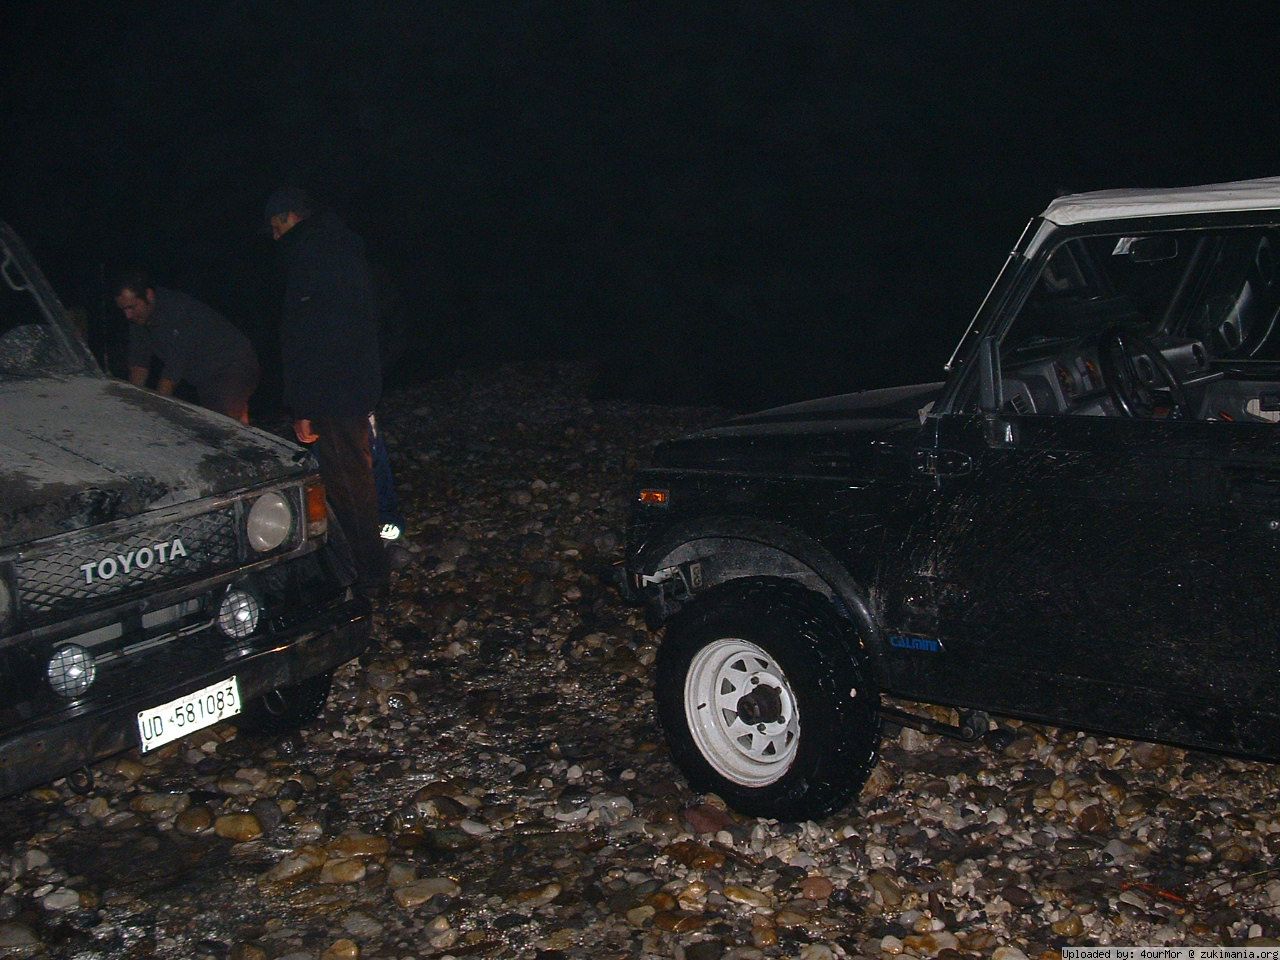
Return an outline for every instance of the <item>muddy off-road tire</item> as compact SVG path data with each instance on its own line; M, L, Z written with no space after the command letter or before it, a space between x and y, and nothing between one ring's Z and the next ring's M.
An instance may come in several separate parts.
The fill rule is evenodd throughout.
M817 818L843 807L854 798L877 761L880 737L878 689L860 662L856 634L824 598L787 581L760 579L722 585L682 609L670 622L657 658L656 706L673 758L695 790L714 792L740 813L792 821Z
M247 703L239 723L239 727L250 734L273 735L287 733L308 725L318 717L326 704L331 689L332 673L325 672L295 685L275 689Z

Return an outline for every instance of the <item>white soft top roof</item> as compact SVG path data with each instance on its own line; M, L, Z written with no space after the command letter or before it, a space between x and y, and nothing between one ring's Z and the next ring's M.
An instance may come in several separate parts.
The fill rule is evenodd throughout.
M1105 220L1204 213L1254 211L1280 208L1280 176L1262 179L1196 186L1172 188L1115 189L1064 196L1053 201L1043 213L1045 219L1062 226Z

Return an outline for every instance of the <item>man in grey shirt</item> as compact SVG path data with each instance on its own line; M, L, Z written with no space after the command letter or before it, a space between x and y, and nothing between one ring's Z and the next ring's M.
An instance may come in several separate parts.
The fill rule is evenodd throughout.
M115 302L130 322L128 361L130 383L145 387L153 356L163 363L156 388L163 395L172 395L178 383L185 381L195 388L200 405L248 424L248 401L259 382L259 366L251 343L239 330L212 308L180 291L153 286L145 274L136 272L121 276L114 286Z

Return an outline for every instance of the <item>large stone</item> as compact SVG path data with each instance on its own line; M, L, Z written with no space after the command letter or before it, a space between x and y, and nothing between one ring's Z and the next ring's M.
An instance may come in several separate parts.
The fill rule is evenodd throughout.
M653 918L653 925L659 929L670 932L679 933L687 933L703 929L708 924L708 918L703 914L681 910L657 912Z
M685 840L667 846L662 852L666 855L685 866L697 869L719 869L725 865L725 855L695 841Z
M131 810L140 814L154 814L159 812L178 808L180 804L190 802L185 795L178 794L144 793L131 798L129 805Z
M903 895L901 887L892 874L883 870L875 870L868 875L868 882L884 904L889 907L897 907L902 903Z
M683 817L692 832L696 834L713 834L726 829L734 825L734 820L728 812L721 808L709 803L705 803L687 808L683 811Z
M114 761L114 772L129 781L134 782L139 780L146 775L148 768L144 765L125 756Z
M0 926L0 950L9 951L25 951L39 946L41 942L32 929L23 923L13 922L2 922Z
M352 940L344 938L336 941L323 951L320 960L359 960L361 954L359 946Z
M47 910L53 912L60 912L78 909L81 905L81 898L79 893L72 889L63 887L53 890L42 898L41 905Z
M872 769L871 773L863 787L860 796L864 803L887 795L896 786L896 781L887 764L882 762Z
M1076 818L1076 828L1083 833L1102 833L1110 830L1112 825L1110 817L1101 803L1094 803L1084 808Z
M295 851L292 855L284 858L262 876L261 882L269 884L292 881L320 869L327 860L329 854L322 848L311 846L304 846Z
M385 837L357 832L345 834L328 844L326 848L330 856L347 858L360 857L378 857L385 856L390 850L390 841Z
M221 815L215 819L214 830L218 836L237 842L246 842L258 839L263 833L261 825L254 815L246 813Z
M321 869L319 878L321 883L338 884L351 884L360 882L366 876L367 868L365 861L358 858L328 860Z
M723 891L723 895L732 902L755 908L766 908L772 905L772 899L768 894L754 888L738 885L726 885Z
M398 905L405 909L414 909L438 895L457 896L461 891L460 885L448 878L438 877L412 881L396 888L392 896Z
M828 899L834 891L834 884L824 876L808 876L800 885L800 893L805 899L817 901Z
M552 902L562 893L562 885L556 882L551 882L541 886L520 891L514 898L516 902L535 907L543 906Z
M180 833L190 836L195 836L206 832L214 825L214 816L209 807L203 804L199 804L190 807L180 813L174 821L174 828Z
M646 904L629 909L626 913L626 917L628 922L636 926L642 926L651 921L655 916L657 912L653 906Z
M1081 936L1084 930L1082 918L1076 914L1072 913L1051 924L1053 932L1060 936L1072 939Z
M922 957L935 957L945 950L955 950L958 945L957 938L947 930L929 932L907 936L902 941L904 949Z

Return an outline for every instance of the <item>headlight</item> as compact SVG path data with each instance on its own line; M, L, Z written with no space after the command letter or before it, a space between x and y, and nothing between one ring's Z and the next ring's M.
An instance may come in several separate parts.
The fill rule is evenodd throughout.
M59 695L72 699L80 696L89 688L95 677L96 669L92 656L85 648L74 644L67 644L56 648L47 666L47 676L52 687Z
M227 636L238 639L248 637L256 630L261 612L260 604L252 594L240 589L234 588L228 590L221 604L218 616L218 626Z
M281 494L273 492L260 496L253 504L249 512L246 524L246 532L249 543L258 553L272 550L284 543L291 533L293 522L293 515L289 503Z

